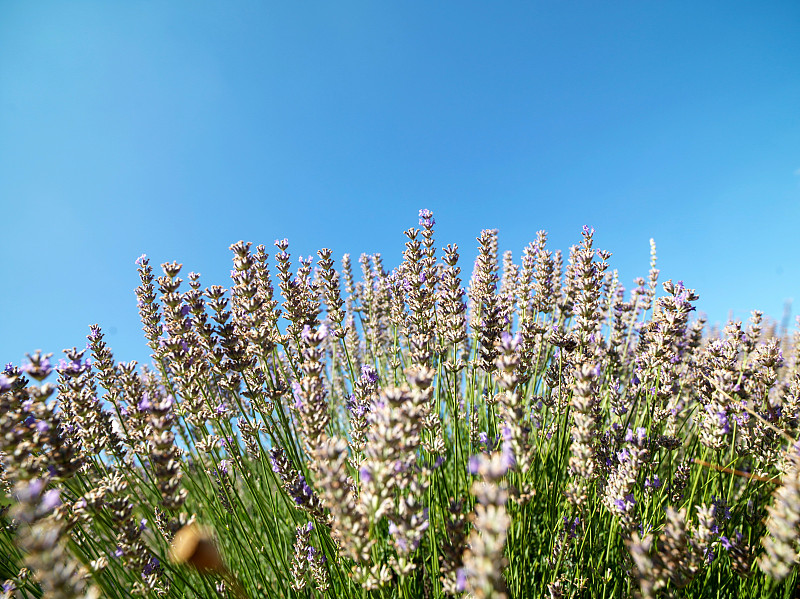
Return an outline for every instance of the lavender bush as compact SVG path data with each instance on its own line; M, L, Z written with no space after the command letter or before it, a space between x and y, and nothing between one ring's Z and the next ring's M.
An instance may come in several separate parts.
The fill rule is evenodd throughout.
M327 597L331 598L718 597L792 596L796 585L800 518L800 334L787 335L755 313L747 326L731 321L720 331L707 331L703 319L690 319L698 295L679 281L659 284L653 245L650 272L627 292L588 227L567 254L548 249L544 231L522 251L518 265L510 252L498 257L497 230L484 230L478 238L478 256L466 289L457 246L449 245L438 255L432 213L422 210L418 228L409 228L401 265L388 272L380 255L361 255L359 282L349 255L336 268L329 248L293 265L287 240L278 240L271 267L266 247L234 243L231 287L203 286L196 272L181 280L182 265L168 262L158 278L144 255L137 261L141 284L135 292L154 367L116 362L99 326L91 326L86 349L71 348L59 362L38 351L0 375L0 573L3 597Z

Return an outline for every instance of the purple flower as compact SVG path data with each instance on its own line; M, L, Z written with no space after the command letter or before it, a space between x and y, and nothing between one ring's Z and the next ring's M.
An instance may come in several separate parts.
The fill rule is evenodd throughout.
M350 394L345 404L350 413L355 416L362 416L364 411L363 406L358 404L355 395Z
M563 519L564 526L568 533L568 538L572 539L576 537L577 533L577 527L580 523L580 519L577 515L571 522L568 516L564 516Z
M361 481L366 482L370 482L372 479L372 475L370 471L370 470L365 467L361 467L359 471L359 473Z
M44 493L41 503L41 507L45 512L49 512L60 506L62 503L60 499L60 489L50 489Z
M646 440L647 434L646 429L642 427L638 427L636 430L637 439L637 443L640 447L641 446L643 445L645 440Z
M294 404L296 409L301 410L303 409L302 393L302 389L300 385L297 381L292 381L291 385L294 398L295 402Z
M624 497L620 498L619 497L613 501L613 504L621 515L630 512L635 504L635 500L632 492Z
M115 558L119 558L123 556L123 551L121 547L119 546L117 546L117 547L113 553L113 555Z
M731 513L727 503L724 497L717 497L712 494L712 502L715 508L715 515L720 515L726 520L731 520Z
M644 484L645 488L659 489L663 484L658 475L655 475L651 478L647 477Z
M731 431L728 415L726 409L715 410L715 406L711 403L706 406L706 410L712 418L716 418L716 423L723 434L727 434Z
M513 469L516 465L516 459L510 442L504 442L502 446L501 459L501 463L503 468L507 471Z
M299 482L302 500L301 503L305 503L309 498L313 497L313 491L305 479L304 475L299 475Z
M465 591L466 587L467 578L465 568L461 568L457 571L456 580L456 587L458 591Z
M419 225L427 228L431 228L435 224L435 220L431 211L426 209L419 210Z
M49 357L45 356L41 357L37 365L29 362L22 365L20 370L40 380L48 376L52 371L52 366Z
M400 532L399 527L393 522L389 524L389 533L394 537L395 543L400 551L405 553L408 549L408 545L407 540Z
M512 351L516 350L517 346L521 343L522 338L519 332L513 334L506 331L503 331L501 335L501 342L504 348L508 348Z
M46 485L42 479L32 479L28 484L28 485L24 492L25 497L31 499L39 496Z
M146 254L142 254L136 259L135 263L137 266L141 266L146 262L147 258Z
M746 412L733 413L733 420L740 426L745 426L750 419L750 415Z
M77 377L87 371L90 366L90 360L83 362L79 359L68 361L64 359L60 359L58 365L58 371L63 374L74 377Z
M148 393L144 392L141 400L138 402L137 407L139 411L144 412L150 411L152 408L152 403L150 402Z
M361 375L364 380L369 384L373 384L377 383L378 379L378 375L377 371L374 366L365 364L361 368Z
M154 573L160 570L160 563L157 557L152 557L145 566L142 571L142 578L146 577L153 573Z

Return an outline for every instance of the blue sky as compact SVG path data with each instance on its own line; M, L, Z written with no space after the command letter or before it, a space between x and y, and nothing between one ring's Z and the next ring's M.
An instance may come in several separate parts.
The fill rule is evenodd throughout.
M786 299L797 297L800 272L796 255L800 205L800 5L795 2L284 2L32 2L0 1L0 205L4 217L0 245L0 362L20 362L26 352L84 345L89 323L101 323L118 360L149 359L135 306L136 258L146 252L156 264L174 259L203 274L204 284L227 284L231 244L241 239L269 245L278 237L289 237L293 256L329 246L336 255L382 252L388 265L396 265L404 244L403 230L415 225L420 207L435 211L438 244L459 243L465 270L470 271L481 228L500 228L501 249L518 253L540 228L548 230L553 249L578 242L582 224L594 226L597 246L608 249L625 285L648 270L650 237L657 239L662 279L682 279L700 292L699 308L714 321L745 317L756 307L779 319Z

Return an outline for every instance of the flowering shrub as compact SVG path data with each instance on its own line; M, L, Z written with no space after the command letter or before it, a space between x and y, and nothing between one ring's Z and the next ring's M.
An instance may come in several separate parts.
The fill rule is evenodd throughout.
M137 261L141 284L135 292L154 367L116 362L99 326L92 326L86 350L71 348L57 365L39 351L0 374L0 571L4 597L446 597L757 597L791 593L797 580L797 543L800 521L800 334L779 333L756 312L744 330L738 321L706 333L703 318L690 320L698 295L679 281L659 286L653 246L650 275L626 292L588 227L566 256L546 248L547 233L540 231L515 264L510 252L498 257L497 230L484 230L478 238L478 257L465 291L457 246L449 245L437 256L432 213L422 210L418 228L410 228L401 266L388 272L380 255L360 256L361 281L346 254L338 271L327 248L293 266L287 240L275 241L274 280L265 247L234 243L231 287L203 287L196 272L179 279L182 265L168 262L158 278L145 255Z

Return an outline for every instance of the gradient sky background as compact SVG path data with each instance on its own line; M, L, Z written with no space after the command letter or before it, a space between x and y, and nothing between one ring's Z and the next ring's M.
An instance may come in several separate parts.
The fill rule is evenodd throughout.
M405 239L401 231L416 224L419 208L434 210L439 245L459 243L465 271L471 272L479 230L499 227L501 247L519 253L539 229L548 229L553 250L577 243L584 223L596 227L596 246L610 250L624 284L648 271L650 237L657 239L662 279L681 279L700 293L699 309L718 322L759 308L780 320L785 299L797 298L800 203L800 7L797 2L374 2L37 2L2 0L0 4L0 278L0 362L20 362L26 352L84 345L89 323L101 323L118 360L149 360L135 304L136 258L146 252L155 264L175 259L202 275L204 284L227 284L231 260L228 245L241 239L269 245L278 237L289 237L293 257L330 246L336 255L382 252L389 267L398 263Z

